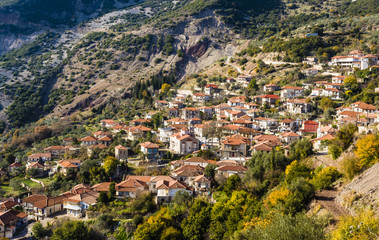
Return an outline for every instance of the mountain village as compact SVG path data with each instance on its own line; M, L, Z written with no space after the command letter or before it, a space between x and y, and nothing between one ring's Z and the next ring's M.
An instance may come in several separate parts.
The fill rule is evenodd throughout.
M119 165L113 176L123 180L114 183L117 199L136 198L143 192L154 193L156 204L168 204L178 191L185 191L192 195L201 195L212 199L211 180L203 173L207 165L215 165L216 179L221 182L236 174L242 177L246 171L245 163L254 153L280 151L287 155L292 143L302 139L309 139L313 146L314 151L327 152L329 142L334 139L339 128L348 123L356 125L360 133L378 130L379 112L375 106L360 101L345 105L344 100L346 80L354 69L378 71L378 57L371 54L366 55L359 51L353 51L347 56L334 56L329 64L328 71L324 71L315 58L305 58L303 63L311 66L302 72L308 76L321 75L329 76L329 81L317 81L299 86L286 85L282 86L272 83L263 85L259 91L261 95L245 96L229 90L231 85L238 89L248 88L255 79L249 75L241 75L236 78L229 78L223 83L208 83L202 88L197 87L193 90L179 89L169 98L155 100L154 104L155 108L128 122L120 121L116 119L103 119L97 126L98 131L86 136L77 136L63 139L61 145L48 146L40 152L32 152L28 157L25 171L33 171L32 181L40 183L38 179L59 173L64 175L79 171L83 159L77 158L78 154L84 151L90 156L95 152L99 152L112 148L115 158L126 165L156 169L167 169L167 175L146 176L126 174ZM98 203L101 193L108 193L113 180L92 185L80 184L58 196L51 196L40 194L31 194L23 199L7 198L0 203L0 236L12 237L20 226L25 226L31 219L40 220L59 213L76 218L86 217L86 212ZM315 105L314 98L327 98L334 103L335 115L329 120L318 118L310 118L312 112L319 107ZM139 141L137 152L130 147L121 145L113 146L112 142L117 135L128 141ZM17 160L6 169L2 169L2 174L13 173L24 166ZM159 127L154 127L151 121L159 115ZM344 70L344 76L339 72L340 68ZM358 78L358 84L365 80ZM167 160L169 155L174 160Z

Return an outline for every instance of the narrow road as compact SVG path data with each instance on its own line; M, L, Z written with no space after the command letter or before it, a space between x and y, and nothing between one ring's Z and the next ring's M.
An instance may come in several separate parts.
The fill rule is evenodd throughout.
M240 67L239 67L235 65L230 63L231 56L228 56L228 58L226 62L226 64L231 66L237 69L237 71L241 74L243 74L243 72Z
M315 198L317 202L318 203L325 209L331 213L335 219L335 220L339 220L341 216L349 215L349 212L343 207L339 205L335 202L335 199L338 193L339 192L335 189L331 189L333 190L324 190L316 194Z

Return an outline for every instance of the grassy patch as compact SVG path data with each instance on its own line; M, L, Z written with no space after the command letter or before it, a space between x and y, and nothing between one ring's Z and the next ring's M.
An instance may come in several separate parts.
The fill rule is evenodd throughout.
M41 181L46 185L44 186L48 186L51 185L54 180L51 178L40 178L42 179L37 179L37 180Z
M9 182L3 182L2 186L1 184L0 196L3 198L14 196L20 195L21 193L21 191L20 190L16 190L9 186Z
M26 179L22 181L23 183L32 189L39 188L40 188L42 187L43 186L38 183L34 182L33 181L29 179Z

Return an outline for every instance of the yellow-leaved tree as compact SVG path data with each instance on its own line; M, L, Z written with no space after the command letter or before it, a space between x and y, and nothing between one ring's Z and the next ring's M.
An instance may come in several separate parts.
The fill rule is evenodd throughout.
M161 87L161 92L166 93L171 89L171 85L166 83L164 83Z
M287 199L290 194L290 191L284 186L281 188L279 188L271 192L268 196L264 201L264 205L269 208L271 207L275 207L279 204L284 204L286 199Z
M377 162L378 162L379 156L379 139L378 135L369 134L361 138L357 141L356 146L357 148L355 153L359 158L360 159L359 164L360 169L368 167L372 165Z

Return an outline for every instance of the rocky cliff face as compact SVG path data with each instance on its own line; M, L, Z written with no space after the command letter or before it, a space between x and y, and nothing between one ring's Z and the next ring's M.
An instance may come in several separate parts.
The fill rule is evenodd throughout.
M143 1L121 0L116 1L114 0L56 0L52 1L48 0L25 0L9 5L0 8L0 54L6 51L19 47L26 42L34 39L36 35L48 30L62 32L88 19L96 17L105 12L119 8L124 8Z
M349 209L350 212L354 213L358 209L363 206L370 206L374 210L377 215L379 214L379 201L378 203L379 195L379 181L378 177L379 169L379 162L358 176L353 179L350 183L346 185L336 198L337 202Z

